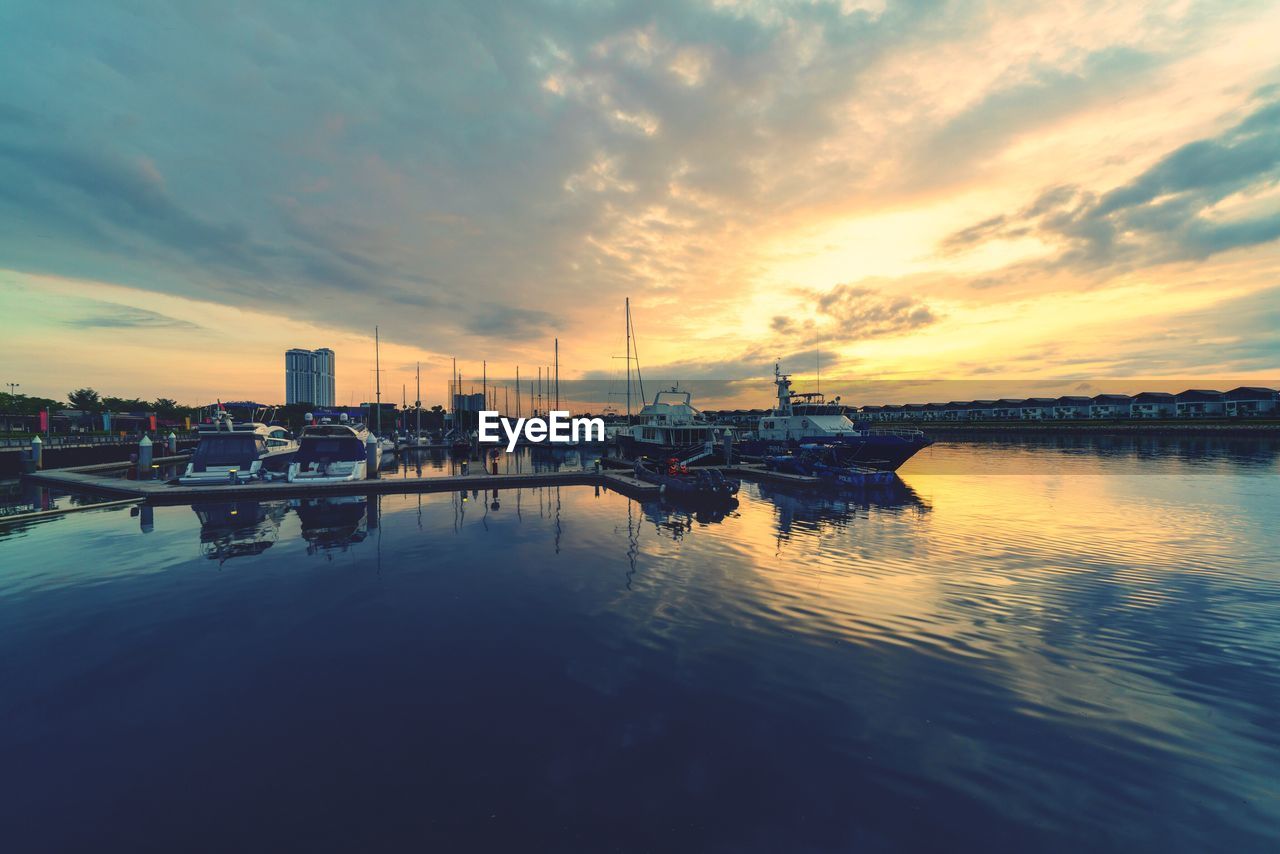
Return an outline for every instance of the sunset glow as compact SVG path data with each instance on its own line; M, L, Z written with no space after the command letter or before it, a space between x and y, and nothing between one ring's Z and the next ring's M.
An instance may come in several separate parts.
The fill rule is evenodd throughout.
M611 379L623 348L623 298L631 297L646 373L656 378L729 381L698 403L766 406L774 360L805 378L822 360L822 387L865 403L906 402L951 381L992 384L992 396L1167 379L1273 383L1280 372L1280 64L1280 7L1273 3L1035 4L994 10L980 4L707 2L657 11L648 4L517 4L491 16L467 3L422 6L374 16L361 9L144 5L82 13L54 3L0 10L0 75L0 360L26 393L59 397L82 385L125 396L282 401L283 350L329 346L337 352L339 402L357 404L372 394L374 325L381 329L384 392L397 399L421 362L424 404L443 402L452 357L468 379L487 369L500 381L549 363L558 336L563 378Z

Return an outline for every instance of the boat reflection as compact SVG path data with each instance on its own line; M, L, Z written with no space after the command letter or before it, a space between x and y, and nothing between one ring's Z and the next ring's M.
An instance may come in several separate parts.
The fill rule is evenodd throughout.
M331 498L295 499L291 503L300 520L302 537L307 543L307 554L328 554L347 551L350 546L365 541L371 528L377 528L376 503L363 496L346 496Z
M762 483L758 485L759 496L774 506L777 531L780 536L789 535L796 524L811 528L817 525L828 525L842 529L859 516L865 517L880 512L901 513L905 512L928 513L932 506L896 475L892 481L855 488L811 490L799 490Z
M261 502L243 500L241 501L192 504L192 508L200 522L200 536L201 552L206 558L223 563L234 558L261 554L278 541L280 524L289 509L287 501Z
M662 500L641 502L641 509L645 518L654 525L658 533L679 540L692 531L695 524L703 525L720 523L730 516L735 516L739 505L737 498L713 504L687 503L663 498Z

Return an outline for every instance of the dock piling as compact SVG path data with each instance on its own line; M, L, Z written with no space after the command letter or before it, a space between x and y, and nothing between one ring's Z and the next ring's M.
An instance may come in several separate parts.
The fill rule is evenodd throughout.
M144 435L139 443L139 447L137 465L137 480L147 480L152 478L153 443L149 436Z
M177 454L177 437L175 433L171 431L167 438L167 450L169 455L172 456Z
M378 479L381 460L380 446L379 441L375 434L370 433L366 443L366 455L367 467L366 478L371 480Z
M42 469L43 465L43 442L39 435L35 435L32 440L31 445L31 463L34 471L38 471Z

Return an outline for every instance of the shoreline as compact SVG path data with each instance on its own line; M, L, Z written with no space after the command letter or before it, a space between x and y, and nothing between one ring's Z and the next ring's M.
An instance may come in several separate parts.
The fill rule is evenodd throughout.
M1150 435L1240 437L1264 438L1280 436L1280 420L1261 420L1245 423L1222 421L1208 422L1160 421L1125 422L1121 421L1095 422L1084 421L1072 422L1003 422L997 421L945 424L914 424L928 436L1020 434L1027 435L1111 435L1134 436Z

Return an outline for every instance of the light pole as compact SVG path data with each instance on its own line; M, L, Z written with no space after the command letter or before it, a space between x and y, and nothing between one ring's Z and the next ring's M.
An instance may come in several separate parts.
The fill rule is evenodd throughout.
M10 388L10 397L16 397L16 388L20 387L20 383L9 382L5 384ZM7 433L11 426L8 412L5 416L5 429Z

